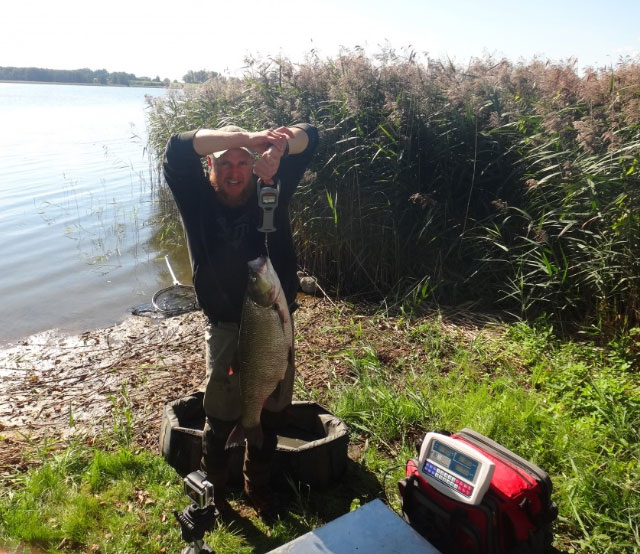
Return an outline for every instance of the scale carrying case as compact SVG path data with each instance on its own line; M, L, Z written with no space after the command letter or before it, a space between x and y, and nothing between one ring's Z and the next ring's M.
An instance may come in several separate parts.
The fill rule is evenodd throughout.
M470 446L488 458L496 465L488 488L479 504L471 505L447 496L432 486L418 470L419 459L410 459L406 465L406 477L398 483L402 499L402 512L405 520L444 554L532 554L557 552L552 546L552 525L557 516L558 510L551 498L552 484L546 472L490 439L470 429L466 428L455 434L438 432Z

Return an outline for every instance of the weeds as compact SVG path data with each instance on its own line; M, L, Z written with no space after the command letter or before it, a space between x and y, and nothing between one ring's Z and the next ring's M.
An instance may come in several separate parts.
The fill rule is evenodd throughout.
M582 325L612 331L621 326L633 327L638 320L638 235L638 139L640 73L638 65L627 61L612 69L590 70L580 78L572 64L512 63L506 60L475 59L464 69L389 48L370 59L358 49L324 60L312 55L298 66L285 59L249 60L244 79L216 77L201 87L154 101L149 115L151 147L159 157L171 133L204 126L217 127L230 121L254 129L307 120L320 128L323 140L305 180L301 183L291 206L300 263L340 295L357 295L404 307L405 313L426 300L448 305L470 300L533 319L545 313L554 318L559 330L572 331Z

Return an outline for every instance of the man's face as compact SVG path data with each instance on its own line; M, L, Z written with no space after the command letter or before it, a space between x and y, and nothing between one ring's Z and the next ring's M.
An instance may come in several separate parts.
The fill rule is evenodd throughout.
M235 148L228 150L221 156L214 161L214 177L212 182L217 193L222 202L230 206L238 206L244 204L251 195L253 191L253 160L250 154L244 149Z

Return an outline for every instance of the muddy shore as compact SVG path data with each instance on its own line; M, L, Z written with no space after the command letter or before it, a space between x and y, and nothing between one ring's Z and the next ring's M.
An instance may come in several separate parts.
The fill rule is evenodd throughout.
M205 319L200 311L165 319L131 316L122 323L111 327L62 336L53 331L36 334L0 349L0 475L10 475L25 469L29 463L24 455L25 447L46 443L64 445L71 436L79 434L89 437L113 430L119 418L128 412L133 415L136 443L158 452L158 440L163 407L168 402L199 390L203 384L205 373L203 339ZM328 299L303 296L298 300L302 305L296 314L297 342L298 380L305 388L323 384L329 368L318 362L316 351L323 351L322 338L309 338L316 323L320 323L325 314L335 314L334 304Z
M0 477L14 475L27 468L32 457L25 454L44 445L64 447L72 436L79 435L91 442L92 438L113 430L129 415L133 418L134 440L141 447L158 453L160 428L164 404L202 389L205 373L203 336L206 319L200 311L165 319L131 316L119 325L63 337L53 332L40 333L0 349ZM299 294L297 300L300 306L295 315L296 341L296 387L293 399L308 400L312 390L317 398L327 392L327 383L337 378L347 383L353 376L353 366L347 353L369 355L373 353L392 375L410 363L419 367L428 363L428 350L410 340L405 321L388 315L375 315L375 308L334 301L326 296L318 297ZM479 330L496 320L485 315L473 315L461 308L445 313L440 309L420 316L415 322L437 316L439 326L448 332L472 340Z

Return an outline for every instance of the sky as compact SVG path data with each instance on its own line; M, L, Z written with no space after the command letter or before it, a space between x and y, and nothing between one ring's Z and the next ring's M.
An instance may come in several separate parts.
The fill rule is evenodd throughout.
M463 67L473 58L487 54L517 62L537 57L557 62L576 57L578 68L611 66L627 55L640 61L640 0L538 0L534 1L502 0L318 0L314 2L283 0L206 1L202 0L111 0L103 3L84 0L23 0L4 3L0 20L0 66L29 66L56 69L105 69L111 72L123 71L137 75L181 80L187 71L204 69L230 75L241 75L247 55L262 59L283 54L294 62L301 62L311 51L323 58L334 58L342 48L361 47L373 55L385 44L400 52L414 50L419 56L451 60Z

